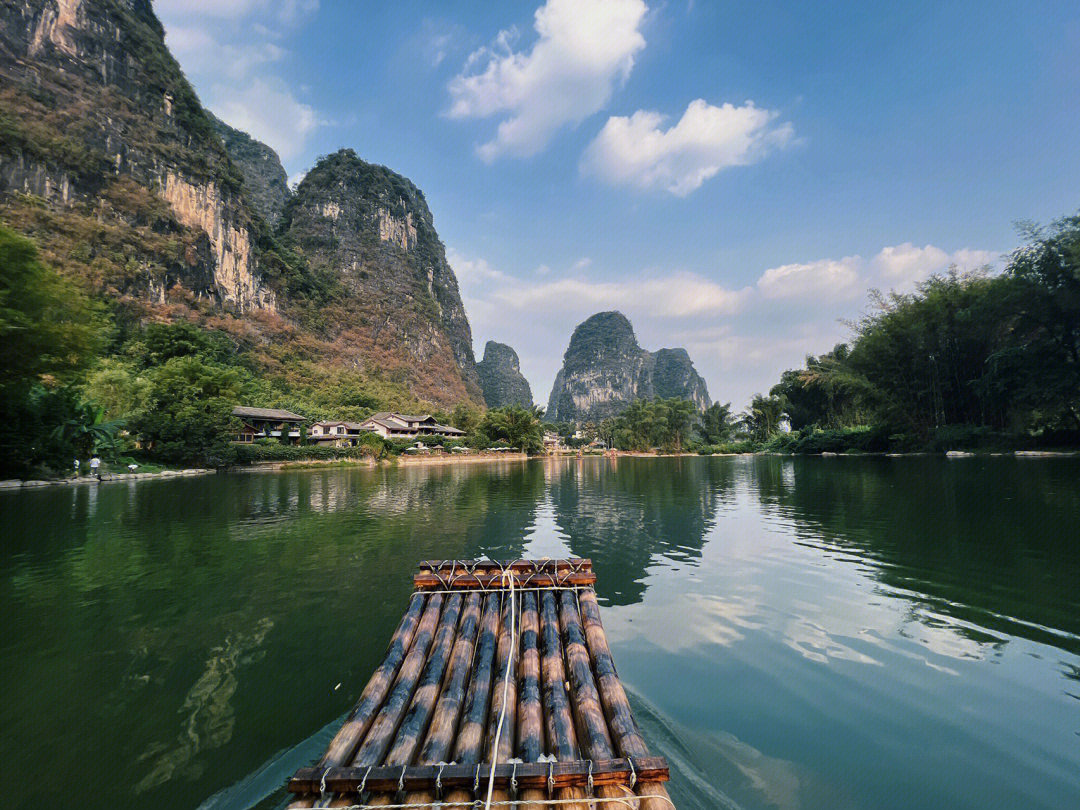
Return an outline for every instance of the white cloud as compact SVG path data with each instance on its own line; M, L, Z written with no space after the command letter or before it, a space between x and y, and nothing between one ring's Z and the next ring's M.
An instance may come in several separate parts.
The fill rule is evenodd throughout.
M513 28L500 33L493 46L471 54L462 72L452 79L448 87L452 102L447 114L452 118L484 118L505 113L494 138L478 147L478 155L488 163L503 155L525 157L541 151L561 127L579 122L607 105L616 87L629 77L636 55L646 44L639 29L648 10L643 0L550 0L536 11L534 27L539 37L528 52L513 50L517 34Z
M280 80L256 78L248 83L242 93L232 93L228 85L214 85L211 90L212 108L218 116L232 126L273 147L283 162L300 155L307 136L320 123L313 108L297 100Z
M856 255L838 259L824 259L807 263L788 264L766 270L757 281L757 288L766 299L805 299L837 301L850 299L863 294L871 287L906 291L916 283L954 266L963 272L993 264L997 255L991 251L964 248L951 253L930 244L920 247L908 242L898 245L884 247L868 262Z
M612 116L586 150L581 161L581 171L613 185L630 186L644 190L663 190L678 196L686 196L725 168L755 163L771 152L793 142L794 130L790 123L774 124L779 113L757 107L750 101L739 107L728 104L713 106L700 98L691 102L678 122L666 130L661 127L666 118L658 112L641 110L628 117Z
M289 55L280 43L299 22L319 9L317 0L159 0L154 7L165 27L168 45L199 92L204 104L229 125L245 131L275 149L284 162L301 155L308 135L322 122L315 110L299 98L294 90L278 73L276 66Z
M861 292L858 285L862 259L856 255L837 260L827 259L806 263L789 264L767 269L757 281L757 288L765 298L773 299L796 298L831 299L847 298Z
M462 288L471 288L484 282L510 279L505 274L494 268L483 258L468 258L458 252L454 248L450 247L446 249L447 260L455 274Z
M542 283L509 285L492 292L490 297L493 302L512 309L525 310L532 308L559 307L592 312L610 309L624 309L641 312L654 317L675 318L707 314L730 314L738 310L746 295L746 291L733 291L694 274L678 272L670 275L616 282L594 281L582 278L565 278Z
M964 248L950 254L940 248L929 244L920 248L908 241L900 245L885 247L872 259L872 266L879 274L884 286L905 286L924 280L932 274L944 271L952 264L962 271L969 271L994 262L997 255L989 251Z

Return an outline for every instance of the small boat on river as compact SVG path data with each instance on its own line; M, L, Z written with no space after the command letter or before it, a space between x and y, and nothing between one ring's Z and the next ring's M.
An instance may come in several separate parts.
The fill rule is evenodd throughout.
M591 560L574 558L512 561L454 560L423 562L414 578L414 591L384 656L348 717L315 766L298 769L287 785L296 798L288 807L517 808L673 810L664 782L670 778L666 759L650 755L617 674L601 620Z

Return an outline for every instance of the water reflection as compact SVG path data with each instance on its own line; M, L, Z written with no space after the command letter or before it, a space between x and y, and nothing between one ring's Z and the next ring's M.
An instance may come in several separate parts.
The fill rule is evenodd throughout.
M1076 544L1080 498L1073 460L1046 460L1040 465L1025 459L797 459L755 458L752 475L765 512L790 524L801 542L831 554L843 553L873 573L891 595L911 601L910 619L926 628L913 631L930 640L941 627L975 645L998 644L1011 634L1080 652L1080 558Z
M0 705L0 756L21 774L49 761L65 770L66 784L17 787L9 806L67 800L73 783L88 807L192 808L220 790L233 808L253 804L277 781L257 774L284 773L311 757L362 687L400 615L417 559L582 555L594 559L610 639L649 738L679 773L673 791L681 808L746 807L1068 806L1063 797L1080 795L1080 553L1080 465L1073 461L994 459L585 459L438 467L345 468L81 486L1 495L0 602L6 622L0 689L14 698Z
M601 594L613 605L631 605L642 601L646 589L645 574L662 557L671 563L693 566L699 558L709 530L715 525L716 510L735 479L733 466L702 463L700 459L589 459L552 461L561 474L552 477L551 497L559 527L569 537L569 547L576 556L591 558L601 584Z

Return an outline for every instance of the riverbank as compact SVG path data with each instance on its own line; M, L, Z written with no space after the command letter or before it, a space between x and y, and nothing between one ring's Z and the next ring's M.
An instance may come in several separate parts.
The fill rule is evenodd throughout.
M529 456L523 453L481 453L468 455L446 454L416 455L400 455L376 460L371 456L360 458L317 459L258 462L240 467L231 467L229 472L269 472L320 468L325 467L362 467L371 468L379 466L445 466L527 460Z
M137 480L160 479L206 475L215 473L214 469L198 468L189 468L174 470L164 470L156 472L104 473L100 479L91 474L76 477L45 479L29 479L25 480L13 479L0 481L0 490L49 487L54 486L100 484Z

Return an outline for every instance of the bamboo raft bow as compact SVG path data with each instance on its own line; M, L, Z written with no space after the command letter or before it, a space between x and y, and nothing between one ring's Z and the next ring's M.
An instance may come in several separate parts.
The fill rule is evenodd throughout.
M475 561L424 561L414 579L415 592L381 662L353 709L316 765L296 771L287 789L298 796L289 808L518 808L674 810L664 784L670 777L665 759L649 755L615 668L601 620L590 559Z

